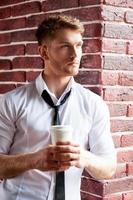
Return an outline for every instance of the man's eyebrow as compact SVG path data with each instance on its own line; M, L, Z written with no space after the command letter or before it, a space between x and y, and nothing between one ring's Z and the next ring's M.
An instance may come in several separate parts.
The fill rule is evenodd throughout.
M71 43L66 41L62 41L58 43L65 44L69 44Z
M67 41L61 41L58 43L63 44L71 44L71 42ZM83 40L79 41L75 42L75 43L79 43L83 44Z

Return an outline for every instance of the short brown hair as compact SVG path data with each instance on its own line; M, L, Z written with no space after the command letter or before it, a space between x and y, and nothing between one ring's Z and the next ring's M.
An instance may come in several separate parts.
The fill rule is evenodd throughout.
M83 36L84 31L84 27L80 20L74 17L60 14L56 15L52 15L46 16L46 17L38 27L37 31L36 32L36 37L38 41L39 46L40 45L44 42L46 38L54 38L56 31L61 29L68 28L74 30L78 30Z

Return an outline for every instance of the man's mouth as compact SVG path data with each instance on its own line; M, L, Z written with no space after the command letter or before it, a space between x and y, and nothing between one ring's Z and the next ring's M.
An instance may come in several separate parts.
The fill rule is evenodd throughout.
M68 65L78 65L80 63L76 61L71 61L73 62L68 62Z

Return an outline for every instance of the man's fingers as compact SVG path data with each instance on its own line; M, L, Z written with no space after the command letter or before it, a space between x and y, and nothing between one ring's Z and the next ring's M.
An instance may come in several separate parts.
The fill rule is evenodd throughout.
M67 162L68 161L75 160L79 160L79 154L67 153L62 153L60 154L56 154L56 156L55 156L58 161Z
M71 142L72 141L59 141L55 144L58 145L68 145L76 147L79 147L79 144Z
M72 166L76 166L80 159L81 150L80 149L79 145L70 143L71 142L59 142L58 145L52 146L54 145L50 145L47 149L47 154L46 159L44 165L47 165L47 167L46 167L48 171L51 170L59 171L63 171L67 169Z
M47 164L47 170L50 171L64 171L68 169L69 169L70 165L69 163L65 164L62 163L58 161L49 161Z
M76 146L64 145L58 145L55 147L55 151L57 152L64 153L75 153L80 154L80 147L78 146L74 147Z

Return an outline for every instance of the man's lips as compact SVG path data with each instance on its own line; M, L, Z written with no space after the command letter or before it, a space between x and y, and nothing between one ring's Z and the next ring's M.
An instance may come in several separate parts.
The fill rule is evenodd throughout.
M77 61L71 61L73 62L68 62L68 65L72 65L76 64L76 65L80 63Z

